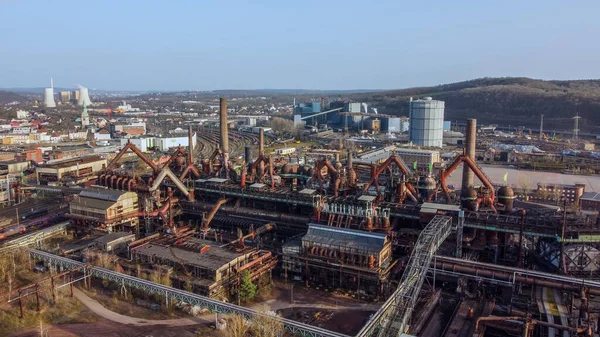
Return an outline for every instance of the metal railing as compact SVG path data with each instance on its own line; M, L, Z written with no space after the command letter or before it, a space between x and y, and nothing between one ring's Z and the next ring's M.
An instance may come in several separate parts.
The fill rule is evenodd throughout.
M356 337L378 336L383 337L403 334L407 328L413 313L416 302L424 280L429 270L432 258L439 247L449 235L452 229L452 218L448 216L442 216L438 215L433 218L421 233L411 255L409 262L400 282L398 287L392 295L361 330Z
M248 308L220 301L200 295L182 290L166 286L146 280L98 267L92 267L88 271L92 276L115 282L123 286L127 286L145 291L145 292L164 295L167 300L172 299L177 301L200 306L214 312L228 314L238 314L249 318L252 317L267 315ZM312 337L349 337L349 336L339 333L297 322L289 319L281 318L285 329L294 334ZM71 269L83 266L84 263L55 255L50 253L32 249L30 252L31 257L45 262L63 269Z

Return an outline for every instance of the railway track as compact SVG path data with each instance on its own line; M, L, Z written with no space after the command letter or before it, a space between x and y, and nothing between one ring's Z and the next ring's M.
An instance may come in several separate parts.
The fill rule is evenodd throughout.
M212 154L218 146L220 139L219 130L217 129L203 128L197 134L197 138L201 146L198 152L202 158L207 158ZM248 133L233 131L229 131L230 150L230 154L232 157L236 157L244 153L246 145L258 145L258 138L256 135Z

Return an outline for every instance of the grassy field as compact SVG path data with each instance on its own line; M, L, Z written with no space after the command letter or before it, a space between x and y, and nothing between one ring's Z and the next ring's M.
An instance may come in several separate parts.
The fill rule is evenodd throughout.
M51 305L47 300L46 296L42 296L40 312L36 312L36 303L35 296L30 296L24 299L24 318L20 318L20 311L18 301L0 306L0 336L7 336L14 332L39 326L41 320L45 324L50 323L54 325L78 323L91 323L97 321L97 316L81 304L78 300L67 295L66 286L64 291L59 291L57 303Z

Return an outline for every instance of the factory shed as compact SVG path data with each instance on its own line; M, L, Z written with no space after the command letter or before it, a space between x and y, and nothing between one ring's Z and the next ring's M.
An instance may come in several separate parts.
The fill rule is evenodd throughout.
M307 286L313 285L333 289L343 289L355 292L362 296L375 297L384 295L386 291L384 286L387 282L391 270L395 263L392 259L391 242L386 234L313 224L309 224L308 232L301 237L296 238L285 244L282 249L283 255L282 259L283 277L298 281L304 280Z
M366 258L371 256L376 257L377 264L386 263L390 256L391 249L391 245L385 234L368 232L356 230L326 226L314 224L310 224L307 234L302 238L303 248L314 250L313 255L321 250L331 250L328 255L344 255L361 257Z

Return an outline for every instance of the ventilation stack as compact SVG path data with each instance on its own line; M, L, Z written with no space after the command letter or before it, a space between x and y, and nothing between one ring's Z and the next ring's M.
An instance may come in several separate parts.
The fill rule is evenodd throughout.
M227 166L229 162L229 153L228 134L228 130L227 107L227 102L226 98L221 97L220 100L220 144L221 150L223 154L223 166L227 171L227 176L228 174Z
M477 127L476 119L468 119L467 122L466 132L465 139L465 155L475 161L476 141L476 137ZM463 168L462 189L464 190L470 187L473 187L474 181L474 174L471 170L467 165L463 164Z

